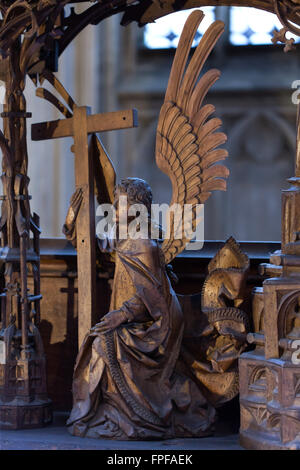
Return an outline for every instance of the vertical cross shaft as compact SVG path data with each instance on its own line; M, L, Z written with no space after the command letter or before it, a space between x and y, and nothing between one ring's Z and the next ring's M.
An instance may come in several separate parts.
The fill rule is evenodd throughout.
M75 180L76 188L82 188L83 194L83 201L77 219L76 225L77 241L78 285L82 286L78 293L78 336L79 346L81 345L85 335L94 323L98 320L97 315L95 301L96 278L95 233L95 215L94 192L94 186L93 163L88 151L88 139L87 116L90 112L89 107L74 107L73 124L74 145L75 161Z

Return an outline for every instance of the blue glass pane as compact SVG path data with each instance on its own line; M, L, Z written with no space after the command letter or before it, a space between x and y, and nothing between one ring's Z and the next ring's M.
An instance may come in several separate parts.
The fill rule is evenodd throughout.
M152 49L161 49L176 48L185 22L187 18L193 9L185 10L170 14L155 21L155 23L147 24L144 31L144 43L147 48ZM205 15L195 36L193 46L196 46L199 42L206 28L215 20L214 7L205 7L200 9L205 13Z
M275 14L249 7L231 7L230 12L230 42L234 45L265 45L272 44L272 33L274 29L280 30L282 26ZM299 42L300 38L289 33L286 34L288 38L294 37L295 42Z

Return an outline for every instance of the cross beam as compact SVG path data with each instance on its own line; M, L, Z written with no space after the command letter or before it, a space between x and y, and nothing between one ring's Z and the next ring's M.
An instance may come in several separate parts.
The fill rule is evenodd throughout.
M93 160L88 149L88 135L98 132L137 127L137 110L131 110L91 115L89 107L74 107L73 117L64 119L33 124L31 130L32 141L43 140L73 136L75 145L71 147L75 155L75 182L76 188L82 188L83 194L83 201L76 221L77 249L78 291L78 339L80 347L87 332L99 319L99 315L96 309L96 255L94 189L94 181Z
M137 110L133 109L134 110L129 110L98 114L96 115L87 115L87 131L89 134L99 132L137 127ZM32 140L36 141L72 136L74 127L74 116L71 118L57 120L34 124L32 124L31 132Z

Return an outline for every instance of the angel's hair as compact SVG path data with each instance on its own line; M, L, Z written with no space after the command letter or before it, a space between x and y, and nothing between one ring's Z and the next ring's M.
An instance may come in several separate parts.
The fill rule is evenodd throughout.
M115 189L115 194L118 189L118 191L126 193L128 198L128 202L130 205L135 204L142 204L146 206L149 216L151 213L152 195L152 191L148 183L144 180L139 178L135 178L129 177L130 178L122 179Z

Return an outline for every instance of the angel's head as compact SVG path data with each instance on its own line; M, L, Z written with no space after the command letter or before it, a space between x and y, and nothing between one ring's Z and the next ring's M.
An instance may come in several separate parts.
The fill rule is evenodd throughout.
M148 183L142 179L138 178L125 178L127 179L122 179L120 183L116 185L114 193L115 198L114 201L114 205L118 213L119 207L119 200L120 196L127 196L127 203L129 207L135 204L142 205L146 207L149 218L151 214L152 195L152 191Z

